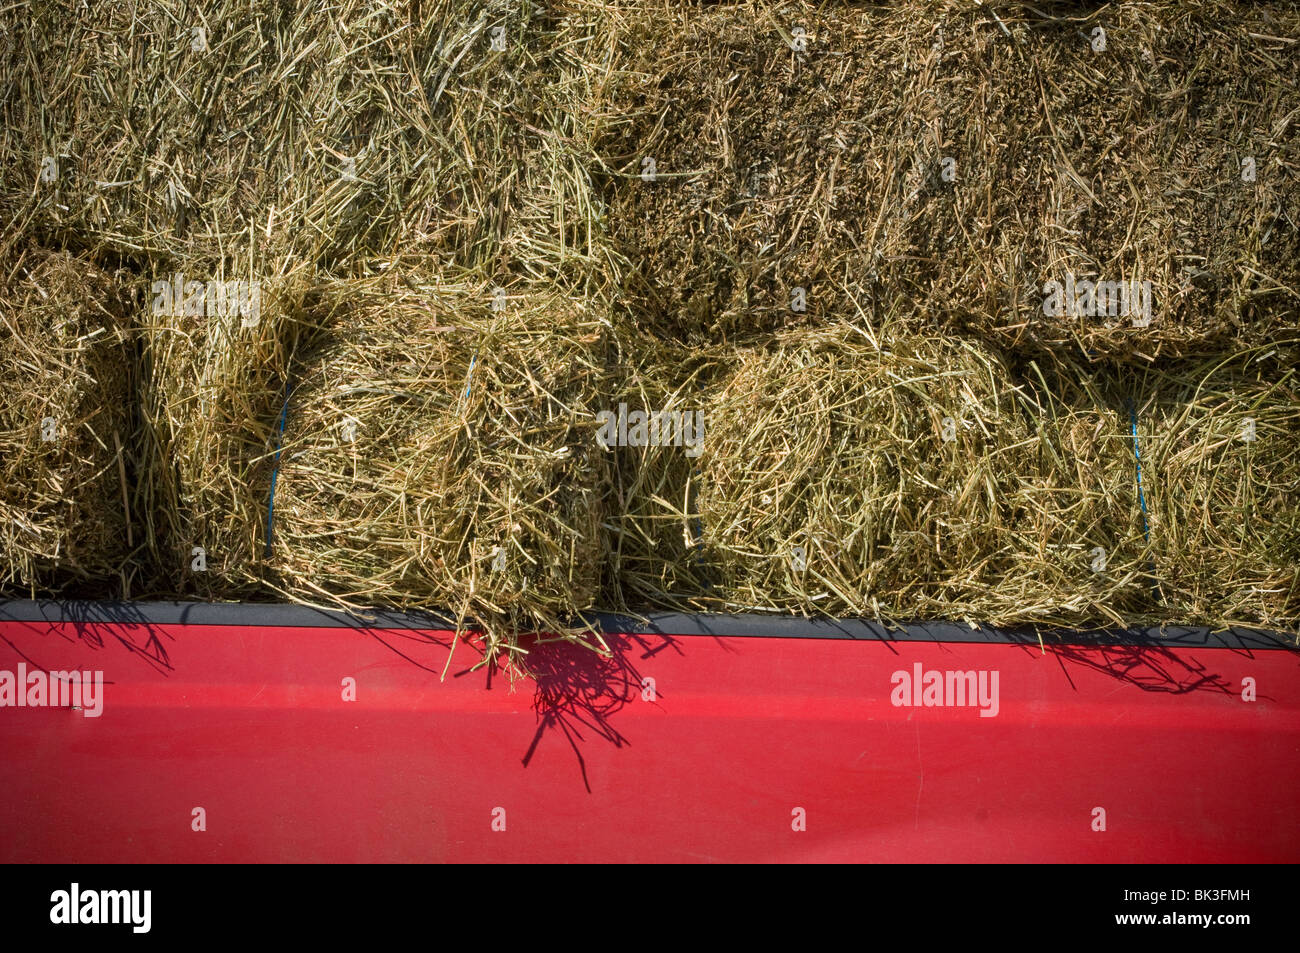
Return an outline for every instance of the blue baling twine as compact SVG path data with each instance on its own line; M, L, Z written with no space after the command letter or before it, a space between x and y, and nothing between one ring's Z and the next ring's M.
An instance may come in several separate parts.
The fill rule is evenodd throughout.
M265 552L265 557L270 557L272 549L272 525L274 498L278 475L278 470L283 440L283 436L289 400L290 386L286 380L284 401L278 422L277 447L275 454L268 503L268 509Z
M1148 544L1150 540L1147 509L1142 488L1141 473L1141 465L1136 408L1134 403L1130 398L1129 405L1136 469L1136 479L1139 502L1143 519L1144 536Z
M1141 463L1137 422L1136 405L1131 398L1128 402L1129 406L1134 449L1138 498L1143 520L1144 538L1149 545L1150 539L1147 510L1141 480ZM1156 565L1153 557L1148 559L1148 567L1152 580L1152 591L1157 600L1161 599L1161 592L1159 582L1156 576Z
M693 548L693 562L696 569L702 569L703 531L702 518L697 514L693 521L693 525L697 538ZM705 588L712 588L712 582L707 577L704 581ZM698 477L701 472L699 467L695 467L692 474ZM696 495L698 495L698 482L695 486Z
M477 356L477 352L471 357L471 362L467 374L467 384L464 396L464 398L468 398L472 383L472 375Z

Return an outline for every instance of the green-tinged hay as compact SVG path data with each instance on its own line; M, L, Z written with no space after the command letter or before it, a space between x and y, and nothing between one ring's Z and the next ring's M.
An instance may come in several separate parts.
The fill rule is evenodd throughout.
M971 622L987 611L989 620L1006 624L1123 625L1154 621L1160 613L1148 570L1152 558L1142 529L1134 463L1126 420L1100 383L1085 373L1073 378L1047 379L1031 364L1031 375L1016 390L1027 432L1010 431L1020 443L1009 443L1003 435L989 464L990 480L998 486L997 532L975 535L973 547L990 552L994 573L983 577L978 598L967 612ZM941 602L931 603L931 611L946 616Z
M625 429L636 430L637 414L700 415L690 429L683 428L681 416L670 436L661 423L652 442L646 420L646 440L613 439L606 451L614 478L605 520L604 579L602 593L605 606L622 611L636 611L652 606L678 606L708 589L710 581L700 558L700 525L695 504L710 422L704 404L711 387L731 368L727 349L677 346L647 336L627 320L617 320L612 338L616 374L606 407Z
M1240 624L1292 629L1300 619L1300 407L1294 371L1278 367L1274 348L1122 382L1072 366L1017 379L994 354L958 338L923 338L895 328L878 338L855 326L782 332L765 345L735 350L734 371L678 402L702 401L706 423L702 454L694 464L672 447L640 452L631 476L619 475L624 516L616 521L623 546L615 589L645 607L873 617L895 622L937 618L998 625Z
M127 483L133 440L131 337L128 294L112 271L67 252L30 248L7 259L0 280L0 504L0 591L13 595L128 595L133 577L129 563L137 538Z
M1103 619L1118 621L1143 606L1143 588L1138 578L1142 545L1122 476L1101 469L1108 458L1120 460L1120 431L1114 415L1038 404L1025 387L1017 387L999 358L968 342L900 334L876 340L856 328L841 326L822 330L786 332L770 347L743 350L734 376L709 400L698 515L703 525L702 561L715 578L714 591L697 599L701 607L865 616L898 621L941 617L996 624L1042 623L1072 625ZM1090 570L1097 546L1108 552L1109 572L1103 576Z
M1295 5L1165 1L1085 10L1050 4L925 4L609 4L593 19L608 75L593 113L612 238L632 262L625 282L628 302L641 320L666 337L696 340L743 339L791 325L822 325L869 315L906 318L919 330L942 322L1032 355L1146 362L1288 338L1300 319L1300 160L1293 118L1300 106L1293 47L1300 23ZM1082 281L1149 283L1151 307L1045 314L1046 284L1070 276Z
M266 514L281 414L293 354L313 341L317 326L307 316L313 302L302 281L293 277L250 279L215 262L194 261L159 273L142 288L148 294L139 321L144 361L140 398L147 473L144 483L149 514L148 545L172 593L209 598L263 595Z
M1300 385L1294 365L1279 368L1269 351L1253 351L1168 374L1151 373L1143 382L1139 427L1145 495L1155 556L1155 575L1172 618L1192 623L1261 625L1280 629L1300 627Z
M147 4L83 4L76 0L44 0L5 7L0 83L6 90L0 145L0 201L12 215L49 232L107 244L122 254L186 259L216 240L257 233L266 259L295 258L321 268L344 270L354 260L401 254L436 255L469 266L518 254L533 221L550 213L537 204L537 191L573 188L573 169L550 159L566 129L553 128L556 103L563 101L564 24L544 8L498 0L401 0L377 5L364 0L300 7L271 0L220 0L200 10L186 0L161 0ZM575 243L586 220L577 197L568 196L573 209L556 244Z
M292 599L357 606L416 607L449 611L484 630L490 655L518 651L518 633L537 630L582 639L574 621L596 598L602 556L600 531L608 465L594 439L605 374L605 323L600 308L553 285L517 282L496 290L490 283L469 279L390 289L379 295L347 283L328 294L341 302L340 316L323 344L305 359L290 402L274 515L273 563L279 589Z

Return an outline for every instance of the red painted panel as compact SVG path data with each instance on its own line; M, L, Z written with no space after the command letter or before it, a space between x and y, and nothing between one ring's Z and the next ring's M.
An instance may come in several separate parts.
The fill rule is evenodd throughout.
M0 861L115 862L150 861L982 861L1239 862L1300 860L1294 796L1300 781L1300 657L1291 652L1212 649L1048 649L1015 645L751 638L616 638L612 661L563 644L534 647L540 683L464 671L477 657L461 644L443 681L449 635L376 629L0 623L0 668L101 669L107 680L101 717L60 709L0 707ZM890 676L916 663L930 669L998 672L998 714L984 718L972 707L895 707ZM1241 699L1243 678L1257 682L1258 700ZM206 831L190 829L195 806L206 811ZM343 678L356 678L356 701L343 700ZM794 808L806 811L806 831L791 830ZM656 701L641 698L644 677L655 679ZM1106 831L1091 829L1096 807L1106 810ZM497 807L505 809L505 832L491 829Z

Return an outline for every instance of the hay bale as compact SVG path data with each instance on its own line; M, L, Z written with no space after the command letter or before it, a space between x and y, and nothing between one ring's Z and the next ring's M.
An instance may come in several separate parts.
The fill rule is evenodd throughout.
M1141 555L1121 477L1098 466L1120 439L1113 414L1041 406L994 355L968 342L901 335L875 340L856 328L786 332L773 347L743 351L735 375L710 399L699 510L705 540L702 557L716 579L714 593L697 601L718 608L868 616L896 621L942 617L997 624L1029 622L1077 624L1140 607L1143 594L1132 569ZM1091 574L1089 553L1098 545L1109 551L1109 574Z
M680 447L675 441L645 442L639 446L615 440L605 449L613 477L605 525L603 605L621 611L636 611L653 606L680 607L712 586L706 567L700 560L701 527L696 502L703 461L687 444L685 433ZM624 315L613 322L611 341L614 367L619 369L611 382L605 411L615 414L625 407L624 418L637 413L701 413L705 440L710 425L705 400L715 386L732 368L732 355L724 348L694 348L675 345L648 336Z
M675 340L742 339L788 326L906 317L920 330L945 324L1042 357L1069 351L1081 359L1150 360L1249 345L1288 336L1300 313L1300 231L1294 114L1300 103L1295 71L1286 67L1300 19L1294 5L1160 2L1080 11L1059 6L960 4L821 5L799 2L772 8L750 5L609 5L594 22L614 58L598 123L611 235L633 264L625 280L628 303L646 325ZM1151 282L1154 315L1147 328L1122 315L1045 315L1044 284L1067 278ZM1242 182L1241 159L1254 158L1256 181ZM807 311L791 310L797 286L807 291ZM656 160L656 182L641 181L645 159ZM1093 50L1091 30L1106 30L1106 51ZM795 26L805 28L804 52L791 49Z
M173 593L207 598L266 597L263 560L265 521L280 417L293 355L317 336L318 325L308 288L300 275L251 278L232 261L188 262L173 269L162 269L141 289L147 293L139 322L143 361L140 391L143 455L147 463L143 491L150 520L148 550ZM220 297L230 282L248 281L245 313L241 313L237 296Z
M1156 578L1171 616L1181 621L1219 625L1234 623L1294 630L1300 623L1300 393L1295 365L1278 365L1272 348L1210 361L1178 372L1152 373L1143 379L1139 431Z
M343 309L332 334L304 360L292 397L277 492L272 563L280 592L299 601L443 609L484 628L490 652L518 650L517 632L537 629L566 635L574 617L594 604L600 574L602 509L608 481L607 465L593 438L605 375L605 323L601 310L579 295L551 284L515 282L497 300L493 284L468 276L376 291L353 281L330 290Z
M1294 373L1256 363L1261 351L1203 366L1153 373L1130 384L1075 366L1018 378L993 354L965 340L921 337L896 328L878 338L855 326L783 331L767 345L737 350L734 369L703 391L707 434L697 469L669 447L634 458L634 477L620 480L624 513L616 522L625 549L619 582L634 606L880 618L895 622L940 618L999 625L1255 624L1287 629L1297 623L1300 463L1293 451L1300 408ZM1138 420L1143 496L1139 498L1129 396ZM1254 417L1258 440L1239 440L1246 418Z
M5 258L4 274L0 278L0 421L0 592L31 597L60 594L129 595L134 574L128 563L138 537L133 530L127 480L134 475L131 340L128 294L114 272L70 252L28 247Z
M178 259L200 255L218 240L257 233L267 260L292 259L343 271L355 260L403 254L435 255L470 266L515 253L539 215L532 193L574 188L574 165L554 159L568 129L553 116L563 97L564 21L543 9L502 2L404 0L379 6L360 0L298 10L270 0L223 2L200 12L183 0L137 5L83 5L77 0L11 5L2 12L6 53L0 71L7 120L0 132L0 200L9 212L52 234L79 235L129 255ZM560 240L575 243L585 215L572 214ZM40 173L47 157L57 164L57 178L43 182ZM492 49L497 28L505 49Z

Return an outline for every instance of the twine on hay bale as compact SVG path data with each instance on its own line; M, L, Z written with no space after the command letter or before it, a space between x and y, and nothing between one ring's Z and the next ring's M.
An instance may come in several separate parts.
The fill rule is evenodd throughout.
M138 319L144 361L139 396L146 467L142 484L151 521L148 531L149 552L172 593L214 599L266 597L262 559L264 527L280 414L294 354L320 333L310 289L300 275L249 280L246 271L227 271L225 262L192 262L174 269L162 269L147 286L148 294ZM244 311L216 294L241 280L257 296ZM164 288L177 282L185 291L169 300Z
M1205 0L1100 6L1007 2L781 4L362 2L299 10L265 0L113 6L55 0L0 9L0 163L3 470L0 586L35 595L77 592L435 608L482 632L488 654L527 667L519 633L535 630L604 649L584 618L593 609L674 608L1070 625L1160 623L1295 625L1297 616L1300 262L1295 4ZM703 444L648 440L637 424L603 447L610 414L699 415ZM228 281L258 287L257 321L223 304ZM38 439L48 403L59 404L57 442ZM157 282L179 281L178 306L157 303Z

